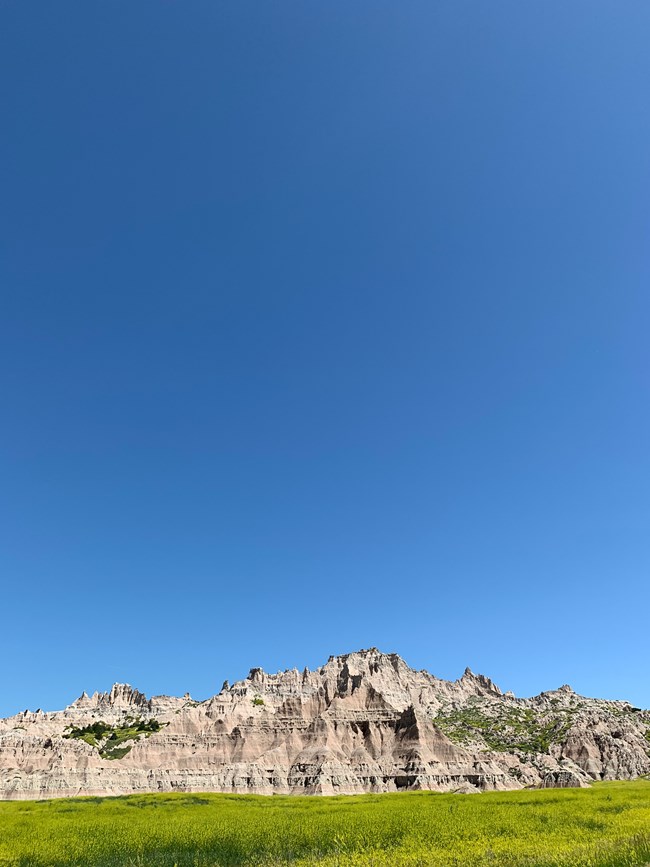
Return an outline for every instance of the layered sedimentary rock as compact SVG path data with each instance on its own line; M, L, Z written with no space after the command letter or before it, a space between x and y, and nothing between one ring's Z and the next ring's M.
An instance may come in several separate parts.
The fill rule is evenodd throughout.
M627 779L650 773L650 714L627 703L584 698L565 686L525 700L503 692L487 678L468 671L454 683L411 668L398 656L372 649L332 658L320 669L267 674L259 668L206 701L160 696L148 697L127 685L115 684L109 693L84 694L62 712L25 712L0 721L0 798L14 799L172 791L335 794L419 789L468 792L536 786L581 786L598 779Z

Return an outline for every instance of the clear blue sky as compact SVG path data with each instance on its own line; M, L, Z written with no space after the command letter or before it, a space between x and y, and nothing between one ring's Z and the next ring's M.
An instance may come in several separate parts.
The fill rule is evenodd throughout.
M364 0L36 2L5 0L0 8L0 214L0 459L1 713L62 706L79 694L125 680L145 691L210 695L257 664L268 670L321 663L331 654L376 645L443 677L458 678L467 664L523 695L571 682L575 690L650 705L648 616L650 605L650 97L650 6L646 0L499 0Z

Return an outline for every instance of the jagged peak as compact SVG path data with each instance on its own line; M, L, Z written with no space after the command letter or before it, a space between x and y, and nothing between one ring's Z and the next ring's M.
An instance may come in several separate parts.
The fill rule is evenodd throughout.
M116 682L112 686L109 692L94 692L90 697L85 689L79 697L68 707L73 708L107 706L150 706L150 701L147 696L129 684Z
M403 707L410 694L425 688L439 689L439 695L459 701L472 696L519 701L511 690L505 693L487 676L475 673L468 665L458 680L450 681L438 678L425 669L412 669L398 653L386 653L374 646L332 656L316 670L291 668L275 674L267 674L262 667L251 667L247 678L232 685L226 680L223 684L219 695L229 692L235 697L261 692L277 695L293 695L304 689L307 696L323 688L328 702L335 698L346 698L356 692L363 682L365 691L382 696L396 707ZM105 714L146 714L190 701L190 697L158 696L150 698L127 683L115 682L108 692L94 692L91 696L85 691L65 710ZM565 684L557 689L542 693L529 699L543 702L555 698L563 702L571 702L576 694L570 685Z
M487 676L480 674L475 674L468 665L458 682L463 685L470 684L478 690L501 696L503 694L500 688Z
M337 660L346 661L351 658L360 658L364 659L373 658L385 658L389 659L400 658L398 654L394 653L386 653L374 646L369 648L363 648L343 654L330 655L328 661L332 661Z
M357 663L380 667L385 664L395 669L401 667L405 670L410 671L409 667L397 653L385 653L375 647L371 647L342 654L330 655L326 664L319 667L315 673L321 674L333 668L343 667L352 663ZM310 669L306 666L301 672L296 668L286 669L275 674L269 674L261 667L252 667L244 681L260 684L266 681L287 676L292 676L306 678L311 674Z
M343 667L347 665L354 664L365 665L374 667L376 670L385 665L394 669L401 668L411 671L411 669L398 654L393 652L389 653L384 652L374 647L349 652L344 654L330 655L326 664L317 670L320 672L335 667Z

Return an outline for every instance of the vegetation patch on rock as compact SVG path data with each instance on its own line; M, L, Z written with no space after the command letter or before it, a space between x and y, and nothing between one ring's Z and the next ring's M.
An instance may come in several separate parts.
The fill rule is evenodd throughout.
M121 759L130 751L133 745L141 736L148 737L162 728L161 724L155 719L144 720L140 718L127 717L122 725L110 725L100 720L84 727L72 727L63 736L64 738L82 740L91 746L96 747L103 758L112 759Z
M504 705L500 707L486 706L471 701L465 707L439 711L433 722L453 742L465 745L478 742L484 744L488 750L500 752L548 753L552 744L561 742L570 728L575 711L571 709L557 709L547 712L511 705Z

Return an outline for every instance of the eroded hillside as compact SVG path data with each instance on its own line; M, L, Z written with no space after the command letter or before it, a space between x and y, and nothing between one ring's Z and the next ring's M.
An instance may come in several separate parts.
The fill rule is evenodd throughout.
M453 683L410 668L397 654L384 654L374 649L332 657L320 669L267 674L259 668L206 701L160 696L149 698L127 685L115 684L109 693L84 694L62 712L28 712L0 721L0 797L16 799L92 794L98 795L156 791L192 791L331 794L424 789L446 791L475 791L542 786L580 786L599 779L629 779L650 773L650 714L625 702L585 698L574 693L568 686L523 700L501 690L487 678L468 671Z

